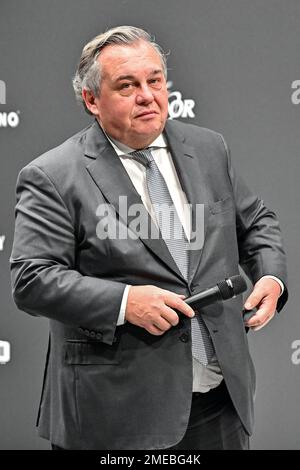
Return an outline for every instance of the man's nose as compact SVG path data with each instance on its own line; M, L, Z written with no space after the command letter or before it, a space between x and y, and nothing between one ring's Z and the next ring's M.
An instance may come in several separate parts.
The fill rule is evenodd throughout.
M148 104L152 102L154 98L153 95L151 88L147 85L142 85L144 86L141 86L137 93L136 98L136 100L137 104L141 105L142 104Z

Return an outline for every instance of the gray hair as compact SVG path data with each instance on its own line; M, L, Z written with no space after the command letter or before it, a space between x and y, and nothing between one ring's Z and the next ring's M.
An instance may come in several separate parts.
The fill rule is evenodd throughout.
M111 29L97 36L84 46L76 72L72 82L77 101L83 104L86 111L90 114L92 114L87 108L82 97L82 90L86 89L93 93L97 98L100 92L101 76L101 70L99 62L97 60L102 50L109 45L131 45L136 42L141 40L150 43L158 53L161 59L164 76L167 77L167 73L166 56L162 49L147 32L139 28L131 26L120 26Z

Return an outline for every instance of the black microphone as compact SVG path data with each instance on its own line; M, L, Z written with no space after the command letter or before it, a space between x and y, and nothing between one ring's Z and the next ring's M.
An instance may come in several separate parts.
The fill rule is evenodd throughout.
M213 303L217 301L223 301L234 297L242 293L247 289L247 285L244 279L241 275L235 275L220 282L215 286L207 289L185 299L182 300L193 307L194 306L198 309L204 307Z

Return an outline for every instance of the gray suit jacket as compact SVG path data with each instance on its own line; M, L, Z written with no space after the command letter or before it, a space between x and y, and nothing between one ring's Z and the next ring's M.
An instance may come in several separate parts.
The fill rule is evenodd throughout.
M207 129L168 120L165 131L180 182L190 204L205 203L205 236L203 248L191 252L190 273L188 283L182 276L162 239L149 239L145 237L101 240L96 236L97 206L106 202L112 205L118 215L119 196L127 195L129 205L142 202L121 162L96 122L59 146L29 163L20 173L17 186L16 225L11 261L13 295L18 308L32 315L50 318L50 338L38 419L39 435L64 448L73 449L160 449L175 445L184 435L189 417L192 393L192 366L190 320L183 317L178 325L159 337L129 323L116 327L122 296L126 283L134 285L153 285L187 295L208 287L225 278L239 273L239 263L255 283L263 274L272 274L286 282L285 260L278 223L274 214L234 174L225 142L220 135ZM240 297L204 308L202 314L212 337L220 365L234 405L247 431L251 433L253 422L253 397L255 386L255 374L249 351L242 316L242 301ZM278 311L287 300L286 289L278 304Z

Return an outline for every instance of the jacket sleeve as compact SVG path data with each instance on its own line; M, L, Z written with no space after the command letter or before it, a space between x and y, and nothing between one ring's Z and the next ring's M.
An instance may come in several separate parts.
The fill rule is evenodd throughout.
M230 152L224 139L221 135L224 144L228 162L228 174L232 185L236 209L236 215L237 233L239 252L239 261L241 266L253 283L257 282L263 275L273 275L280 279L284 285L284 290L278 301L277 310L280 311L288 299L286 259L280 227L275 213L266 207L263 200L261 199L250 190L240 175L237 176L231 163Z
M76 251L76 239L71 218L67 208L53 183L43 170L35 165L29 164L19 174L16 192L17 199L15 211L15 231L12 251L10 259L13 298L18 308L34 316L42 316L59 321L71 326L93 331L97 333L97 338L108 344L112 344L123 294L126 285L118 282L82 275L75 267Z

